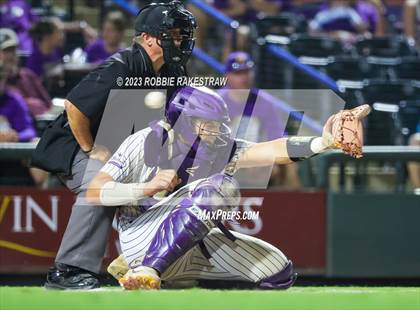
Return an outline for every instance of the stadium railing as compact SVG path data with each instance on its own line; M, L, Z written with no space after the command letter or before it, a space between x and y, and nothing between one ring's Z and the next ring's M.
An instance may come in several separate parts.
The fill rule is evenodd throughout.
M353 179L355 191L367 188L359 185L366 184L366 174L361 173L360 168L369 162L376 161L391 163L395 163L397 167L396 172L396 180L394 190L396 192L405 192L406 173L403 165L409 161L416 161L420 162L420 147L412 146L365 146L363 149L363 158L359 159L355 159L345 154L339 150L334 150L321 154L313 159L317 161L318 170L317 177L317 187L326 189L327 191L330 187L329 174L331 166L337 163L343 164L353 162L356 166L356 177ZM344 169L339 169L340 186L340 190L344 191Z
M363 158L357 160L345 154L339 150L334 150L321 154L313 159L316 163L318 173L315 178L317 187L329 190L330 186L329 178L330 172L330 168L337 163L343 165L352 162L356 165L356 176L353 180L355 190L367 187L359 186L366 183L366 175L360 172L362 167L366 167L368 162L377 161L397 164L396 175L396 182L394 192L405 192L406 175L404 165L409 161L416 161L420 162L420 147L412 146L365 146L363 149ZM33 151L34 151L37 143L0 143L0 161L30 159ZM344 169L339 169L340 173L339 178L342 191L344 188Z
M37 143L28 142L20 143L6 143L2 142L4 143L0 143L0 159L1 161L12 160L17 160L30 159L34 150L35 150Z
M120 7L120 8L134 16L136 16L138 13L139 12L139 8L135 5L127 1L123 0L113 0L112 2L116 5Z

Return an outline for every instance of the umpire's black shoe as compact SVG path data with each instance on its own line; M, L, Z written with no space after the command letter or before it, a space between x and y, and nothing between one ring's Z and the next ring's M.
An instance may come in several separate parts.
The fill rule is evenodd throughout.
M55 266L50 268L47 274L47 280L44 286L49 289L78 289L85 290L97 288L100 286L99 281L94 275L85 270L75 267L59 263L56 263Z

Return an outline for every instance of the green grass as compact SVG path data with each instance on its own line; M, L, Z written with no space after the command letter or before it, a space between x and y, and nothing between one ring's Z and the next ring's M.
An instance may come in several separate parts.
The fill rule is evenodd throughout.
M54 291L33 287L0 287L0 310L19 309L55 309L59 310L70 309L87 309L91 310L98 309L125 309L184 309L275 309L342 310L346 309L381 310L391 309L420 310L420 288L386 287L294 287L286 291L215 290L198 289L178 290L144 291L127 292L117 288L107 288L94 291Z

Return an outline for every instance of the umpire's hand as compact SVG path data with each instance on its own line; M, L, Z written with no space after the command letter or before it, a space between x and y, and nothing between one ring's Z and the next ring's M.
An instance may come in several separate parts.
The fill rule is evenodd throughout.
M165 170L159 170L155 177L151 181L146 183L144 189L144 195L149 196L153 196L157 193L162 192L160 191L172 192L176 186L181 183L181 179L178 178L175 170L171 169Z
M89 152L86 154L88 155L90 159L97 160L102 161L100 162L105 162L110 158L111 154L108 149L104 146L100 145L95 145L93 149Z

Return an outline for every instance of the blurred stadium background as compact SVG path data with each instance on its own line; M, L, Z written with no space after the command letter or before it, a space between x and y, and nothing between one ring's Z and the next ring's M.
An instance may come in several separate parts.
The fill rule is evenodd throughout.
M420 278L420 55L420 3L415 0L328 1L300 0L293 1L191 0L185 2L198 19L197 44L189 64L189 75L223 76L225 58L233 51L243 50L249 53L254 61L255 87L267 89L330 89L344 99L348 108L367 103L374 108L365 125L365 158L357 161L333 151L286 169L274 169L268 190L244 190L244 207L260 211L260 219L231 226L237 230L257 236L281 248L294 262L301 276L297 284L326 283L418 283ZM37 138L62 109L62 98L88 72L110 53L131 44L133 17L147 1L106 0L32 1L4 0L0 2L0 27L16 31L19 43L2 45L2 52L18 55L18 72L6 79L6 85L18 92L20 96L0 96L0 262L1 284L41 284L47 268L51 265L66 225L74 197L54 177L28 167ZM327 14L338 2L355 12L336 23ZM10 97L14 97L18 118L26 119L25 127L14 128L14 121L1 105L10 104ZM114 230L104 261L109 262L118 252L117 234ZM9 61L4 61L3 71L7 71ZM314 102L321 110L323 102ZM27 84L32 91L25 92Z

